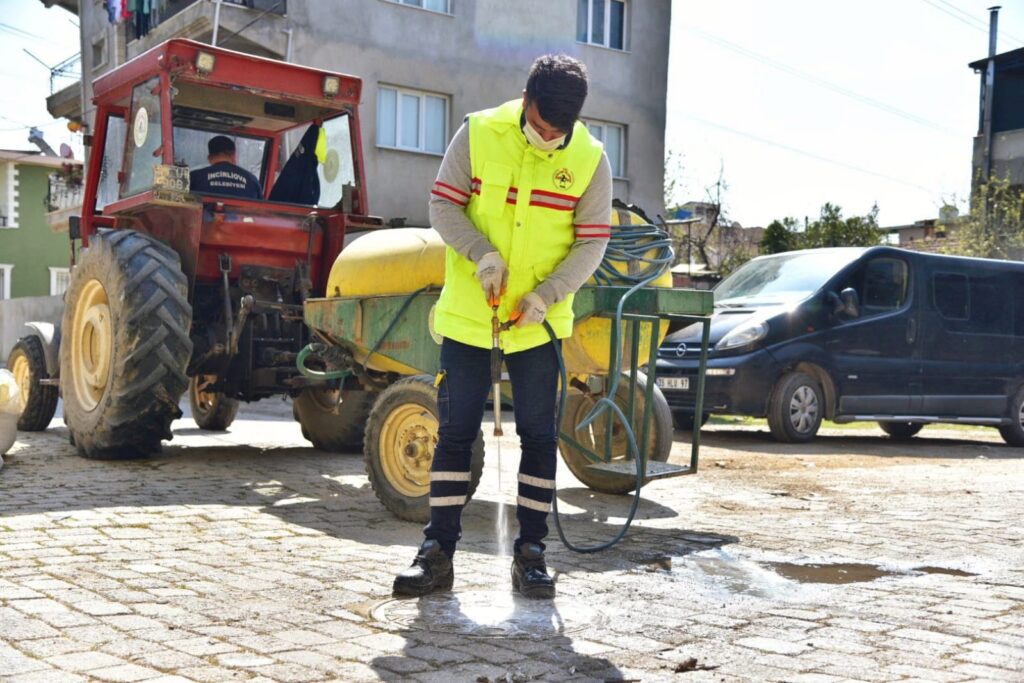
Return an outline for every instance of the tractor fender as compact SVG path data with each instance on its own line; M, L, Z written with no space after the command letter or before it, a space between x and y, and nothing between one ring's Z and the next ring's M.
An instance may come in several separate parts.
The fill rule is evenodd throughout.
M59 374L59 347L61 332L59 325L47 322L36 322L25 322L25 326L31 328L43 347L47 373L50 378L56 378Z

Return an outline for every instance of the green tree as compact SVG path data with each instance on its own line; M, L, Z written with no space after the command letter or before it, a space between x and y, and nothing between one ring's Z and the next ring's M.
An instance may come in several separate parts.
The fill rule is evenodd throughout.
M767 226L760 242L759 248L761 254L771 254L780 253L796 249L800 235L796 232L797 220L791 217L787 217L782 220L775 220Z
M668 151L665 158L664 189L663 198L667 217L670 222L674 220L678 211L684 204L683 198L685 191L683 179L684 171L683 156L680 152ZM687 254L689 228L685 225L671 223L667 225L674 253L673 266L686 260Z
M854 216L843 219L841 207L827 203L822 206L819 218L808 223L799 241L799 248L839 247L844 246L874 246L880 244L883 236L877 222L878 206L874 205L869 213L863 216Z
M981 183L976 187L972 199L970 212L961 219L955 242L948 249L964 255L990 258L1019 259L1024 255L1024 194L1019 186L1012 186L1008 180L993 177L986 183Z

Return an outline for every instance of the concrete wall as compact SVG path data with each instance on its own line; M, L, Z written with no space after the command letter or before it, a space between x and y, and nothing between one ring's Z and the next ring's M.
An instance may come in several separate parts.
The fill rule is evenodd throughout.
M33 321L42 322L49 322L59 326L64 307L62 296L26 297L0 301L0 364L5 364L12 348L18 338L32 333L31 328L25 327L24 323Z
M357 75L365 80L361 119L371 212L388 218L405 215L411 224L427 224L427 199L441 156L376 147L377 88L379 83L450 95L449 138L467 114L520 96L532 59L545 52L564 52L584 60L591 74L591 93L582 115L626 126L626 178L614 181L617 197L640 205L650 214L662 212L665 112L671 0L634 0L629 3L627 52L575 42L577 0L452 0L453 15L441 14L384 0L307 0L288 2L288 16L265 15L228 43L228 48L287 57L286 30L291 29L291 61ZM202 0L169 20L144 38L124 45L124 26L110 27L100 2L80 2L86 103L92 98L88 80L109 68L92 63L92 45L104 35L110 60L120 62L175 34L207 41L212 27L212 2ZM224 4L221 14L221 40L256 18L258 13Z
M670 6L669 0L649 0L631 3L628 52L576 43L576 2L542 0L454 2L454 15L445 15L380 0L312 0L289 5L289 18L295 27L294 61L355 74L365 80L361 114L371 211L386 217L406 216L412 224L427 224L427 197L441 159L436 155L377 148L377 85L385 84L450 95L449 135L454 134L466 114L521 96L532 60L545 52L564 52L585 61L591 76L591 91L582 116L627 126L627 178L614 183L618 198L639 204L652 214L663 211L663 162Z
M48 296L50 292L50 276L49 267L69 267L69 240L66 232L55 232L48 223L45 202L48 189L48 176L54 169L24 164L17 164L17 177L18 227L13 229L0 229L0 263L15 265L11 273L11 297L31 297Z
M998 132L993 134L992 166L992 175L1001 178L1008 178L1013 185L1019 185L1024 184L1024 129ZM984 157L984 136L977 136L974 140L973 159L974 179L981 173L981 167Z

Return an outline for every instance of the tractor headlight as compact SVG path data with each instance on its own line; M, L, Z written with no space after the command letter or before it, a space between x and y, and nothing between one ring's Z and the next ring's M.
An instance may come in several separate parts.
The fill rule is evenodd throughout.
M323 92L326 97L333 97L337 96L340 90L340 79L336 76L325 76L323 80Z
M195 65L197 71L203 75L207 75L213 71L215 64L215 56L211 53L200 51L197 54Z

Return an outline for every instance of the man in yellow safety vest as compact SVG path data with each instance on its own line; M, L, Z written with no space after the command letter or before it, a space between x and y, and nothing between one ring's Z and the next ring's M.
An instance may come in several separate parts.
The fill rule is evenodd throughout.
M554 491L557 456L557 428L555 421L558 369L555 344L542 324L546 320L559 340L572 335L572 297L599 265L610 235L612 181L610 166L601 145L578 119L587 94L587 72L582 62L564 55L545 55L533 62L522 98L468 116L449 144L430 197L431 223L447 244L445 283L435 311L434 330L443 337L438 400L439 436L432 464L430 491L431 518L413 565L396 576L393 589L396 595L421 595L453 586L452 557L461 534L461 513L469 495L471 451L480 429L490 382L492 302L499 300L500 320L517 319L516 325L502 335L501 344L512 387L516 428L521 444L517 507L520 532L514 544L512 586L529 597L552 598L555 590L544 559L547 519Z

